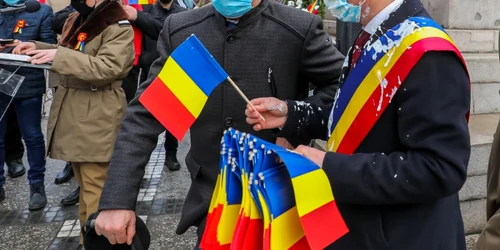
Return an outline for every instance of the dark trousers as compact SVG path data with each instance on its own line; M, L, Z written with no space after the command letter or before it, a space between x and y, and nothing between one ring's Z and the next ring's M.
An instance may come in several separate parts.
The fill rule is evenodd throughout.
M42 96L37 96L35 97L14 99L11 104L14 108L17 115L17 119L20 127L23 139L26 145L29 165L28 176L29 183L32 184L44 181L45 165L45 146L44 137L41 130L41 118ZM10 120L5 118L0 121L0 167L0 186L5 183L4 169L5 157L5 138L7 130L7 125Z
M5 140L5 160L8 162L17 160L22 158L24 154L24 146L22 140L22 136L20 128L17 119L17 115L12 104L7 111L6 116L8 120L7 129Z
M137 91L138 86L147 79L148 71L143 69L142 72L139 67L135 66L131 70L126 78L122 83L122 88L125 92L127 103L130 103L134 98ZM165 142L164 146L167 153L171 153L175 154L177 150L178 146L178 142L176 138L167 131L166 130L165 137Z

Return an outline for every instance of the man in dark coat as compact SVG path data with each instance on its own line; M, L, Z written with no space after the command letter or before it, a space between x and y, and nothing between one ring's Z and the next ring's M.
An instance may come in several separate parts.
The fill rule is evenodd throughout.
M280 136L292 134L328 140L327 153L314 148L300 146L295 150L322 167L329 179L339 209L350 232L326 248L336 250L352 249L377 250L466 250L464 230L460 209L458 192L467 178L467 167L471 149L468 126L468 115L470 104L470 82L462 56L443 29L429 17L419 0L381 0L366 2L357 14L350 15L357 5L348 5L347 12L334 12L338 17L361 22L363 30L348 56L333 109L306 103L279 100L275 98L262 98L251 101L266 119L264 123L251 108L247 108L248 121L256 130L277 128L281 127ZM349 2L356 4L364 1L354 0ZM338 4L341 0L332 0L333 4ZM270 107L284 107L279 110Z
M100 204L100 214L96 222L96 231L105 235L113 243L130 242L133 235L134 212L138 193L147 162L156 145L158 137L165 129L144 107L137 98L150 84L158 74L172 51L192 34L196 35L244 93L250 98L272 95L324 104L332 102L344 57L336 50L331 39L323 29L322 21L319 17L298 9L288 7L273 0L255 0L236 14L226 7L239 1L231 0L225 3L213 1L211 5L169 16L166 20L158 41L158 50L161 57L153 63L147 81L141 85L135 99L129 105L119 133ZM252 128L246 124L244 114L245 102L229 83L223 83L214 89L198 119L191 128L191 148L186 158L186 164L192 179L192 183L183 208L181 220L176 231L180 235L192 226L198 227L198 238L202 237L204 222L216 180L220 154L219 146L224 130L230 127L249 132ZM276 135L272 132L266 131L256 134L267 141L276 142ZM316 86L315 95L307 99L310 82ZM128 226L132 226L128 233L124 230ZM220 13L232 17L227 18Z

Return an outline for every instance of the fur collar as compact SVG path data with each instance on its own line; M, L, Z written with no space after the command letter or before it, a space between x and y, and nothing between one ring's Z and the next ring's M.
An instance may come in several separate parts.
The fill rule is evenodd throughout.
M78 42L78 35L81 33L86 33L87 37L84 42L87 43L104 31L109 25L114 24L121 20L127 20L128 14L123 9L122 5L117 1L111 0L103 3L99 6L86 18L84 22L80 24L80 14L76 11L70 14L64 26L60 43L61 46L73 48Z

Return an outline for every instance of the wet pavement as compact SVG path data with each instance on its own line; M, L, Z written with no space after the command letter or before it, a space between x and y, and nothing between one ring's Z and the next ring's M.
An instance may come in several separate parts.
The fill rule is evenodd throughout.
M47 206L42 210L31 212L27 209L29 198L29 188L26 175L13 179L8 177L5 185L6 199L0 203L0 250L37 250L44 249L57 250L76 249L78 245L79 224L77 206L64 207L59 204L60 200L75 189L77 185L74 179L67 183L58 185L54 184L55 175L64 168L65 162L55 160L48 158L46 168L45 184L48 202ZM136 213L145 221L150 231L152 239L150 249L177 249L181 250L192 249L196 242L195 228L180 236L175 234L175 230L180 217L181 209L191 181L187 170L185 166L184 159L190 146L188 136L179 145L178 158L182 165L181 170L171 173L164 165L163 134L159 139L159 143L152 155L146 169L137 203ZM42 122L45 131L46 120ZM27 164L26 154L23 162Z

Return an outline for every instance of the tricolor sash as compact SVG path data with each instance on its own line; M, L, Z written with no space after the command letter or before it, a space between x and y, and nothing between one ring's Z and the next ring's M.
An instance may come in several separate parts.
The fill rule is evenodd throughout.
M454 52L462 61L465 67L465 62L461 54L452 40L440 25L431 19L423 17L412 17L395 26L374 42L366 45L356 64L349 74L346 80L337 93L329 120L329 139L327 145L327 151L349 154L354 153L391 101L412 69L427 51L447 51Z

